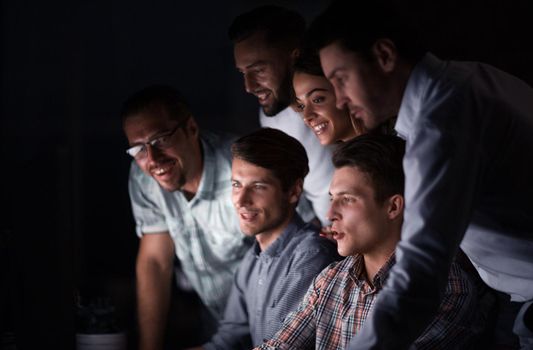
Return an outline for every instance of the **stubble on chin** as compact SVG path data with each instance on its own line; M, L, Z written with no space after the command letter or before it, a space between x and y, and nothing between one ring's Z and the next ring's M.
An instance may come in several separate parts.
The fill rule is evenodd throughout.
M262 106L263 111L266 116L269 117L274 117L278 114L283 110L289 106L290 102L290 99L287 95L287 98L280 99L276 97L273 102L270 106Z

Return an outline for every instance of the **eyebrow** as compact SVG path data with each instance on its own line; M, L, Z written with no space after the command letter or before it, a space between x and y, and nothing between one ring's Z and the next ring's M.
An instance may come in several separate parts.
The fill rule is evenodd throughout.
M305 97L308 97L314 93L314 92L321 91L327 92L328 90L324 88L316 88L314 89L313 89L305 94Z
M170 130L160 131L159 131L153 135L145 142L137 142L129 145L132 147L138 146L139 145L143 145L156 139L162 136L165 136L165 134L169 133L173 130L171 128Z
M343 191L332 194L329 190L328 193L330 197L337 196L348 195L357 196L357 191L343 190Z
M311 96L314 92L321 91L327 92L330 91L324 88L315 88L305 94L304 97L307 97ZM297 102L301 102L301 99L296 96L294 96L294 97Z
M262 60L258 61L257 61L243 68L248 69L253 68L259 66L266 65L267 63L266 61Z
M258 179L260 180L255 180L250 183L251 185L260 184L265 184L269 185L273 183L274 182L267 180L269 179ZM237 179L236 179L232 177L231 180L231 182L237 182L242 184L242 182Z

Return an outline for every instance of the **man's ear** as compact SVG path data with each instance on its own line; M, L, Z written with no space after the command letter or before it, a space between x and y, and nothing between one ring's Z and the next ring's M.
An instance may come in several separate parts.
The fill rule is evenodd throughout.
M380 68L381 68L383 72L388 73L393 72L397 65L398 61L398 52L396 46L392 40L385 38L380 39L376 40L372 47L372 51Z
M301 195L303 191L303 179L298 179L289 189L288 193L289 197L289 200L290 204L297 204Z
M194 137L194 138L198 138L199 134L199 129L197 124L193 116L191 115L188 119L186 123L185 128L187 135L190 135Z
M404 197L401 195L397 194L392 196L387 199L388 205L388 215L389 219L393 220L397 218L401 218L403 214L404 208Z
M291 63L291 67L295 62L297 58L298 58L300 54L300 49L298 48L296 48L292 50L290 54Z

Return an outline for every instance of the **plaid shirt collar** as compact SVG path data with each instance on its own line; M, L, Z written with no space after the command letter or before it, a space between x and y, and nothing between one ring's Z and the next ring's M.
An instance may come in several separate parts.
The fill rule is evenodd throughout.
M360 289L364 284L371 285L368 281L366 276L364 262L364 258L362 254L357 254L349 258L353 258L353 266L349 270L349 275L355 282ZM395 265L395 253L393 252L386 262L379 270L374 277L372 281L373 291L377 291L381 290L386 281L391 268Z

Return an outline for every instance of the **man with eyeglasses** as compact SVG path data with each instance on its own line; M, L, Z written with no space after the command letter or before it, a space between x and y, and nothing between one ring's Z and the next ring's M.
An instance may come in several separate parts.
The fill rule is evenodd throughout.
M136 264L139 331L139 349L159 349L163 347L166 323L170 300L174 257L177 256L186 276L201 299L217 320L222 315L230 288L234 271L251 244L241 232L231 199L231 138L200 131L184 99L173 88L164 86L153 86L144 89L130 97L124 104L122 112L123 128L131 147L126 152L134 158L130 169L129 190L137 234L141 239Z

